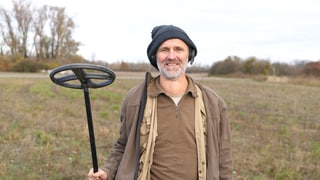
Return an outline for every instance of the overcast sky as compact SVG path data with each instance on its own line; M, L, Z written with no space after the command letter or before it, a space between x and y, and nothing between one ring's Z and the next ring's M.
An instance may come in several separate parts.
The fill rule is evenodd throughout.
M186 31L198 48L198 55L195 60L195 64L210 65L215 62L222 60L229 56L238 56L243 59L252 56L262 59L268 59L272 62L293 62L297 60L320 60L320 0L314 0L188 0L179 1L167 0L119 0L115 1L95 0L86 1L64 0L30 0L34 6L51 5L62 7L66 7L67 14L72 17L77 25L74 38L83 44L80 48L79 54L90 60L103 60L109 62L123 61L136 62L148 62L146 51L148 45L151 40L151 31L154 26L165 24L172 24L180 27ZM11 0L1 0L0 6L12 7Z

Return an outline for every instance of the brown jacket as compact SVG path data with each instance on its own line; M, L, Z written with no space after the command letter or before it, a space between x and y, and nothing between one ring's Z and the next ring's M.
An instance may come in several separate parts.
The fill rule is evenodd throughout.
M195 82L202 91L202 94L207 115L207 180L222 179L233 179L233 168L231 150L231 139L230 124L227 113L227 108L225 103L221 97L217 95L214 91L204 85ZM144 88L144 82L129 90L125 97L123 103L122 102L121 116L120 136L112 148L106 164L102 169L106 171L108 175L108 180L133 180L135 175L136 165L136 156L137 152L136 145L137 128L137 122L140 105L141 96L142 96Z

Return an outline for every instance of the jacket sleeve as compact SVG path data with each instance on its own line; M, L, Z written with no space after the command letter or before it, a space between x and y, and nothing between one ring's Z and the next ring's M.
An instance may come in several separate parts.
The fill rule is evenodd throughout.
M219 148L219 171L220 171L219 175L219 179L233 179L233 167L231 146L231 134L229 118L228 116L226 104L225 105L224 101L220 101L220 108L221 106L220 113L220 127Z
M120 135L119 137L113 145L110 151L110 153L107 159L106 163L102 169L103 170L107 173L108 177L108 180L112 180L114 179L119 166L124 152L127 141L126 127L125 118L126 106L127 98L125 98L122 104L121 110L120 121Z
M215 92L211 89L203 85L198 84L201 89L203 93L204 102L206 110L207 118L207 179L233 179L233 167L232 156L231 139L231 135L230 124L227 110L227 106L223 99Z
M132 178L134 175L136 166L135 159L135 155L137 154L136 143L136 138L137 134L136 130L137 124L138 112L140 105L141 93L143 89L143 82L135 87L128 91L122 103L120 118L120 135L119 137L112 147L106 163L102 170L106 171L108 175L108 180L119 179L134 179Z

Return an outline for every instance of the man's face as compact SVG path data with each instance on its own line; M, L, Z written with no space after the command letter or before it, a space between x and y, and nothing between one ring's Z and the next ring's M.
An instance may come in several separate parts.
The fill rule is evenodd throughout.
M171 39L164 41L159 47L156 53L157 65L159 69L161 75L162 75L168 79L176 79L185 73L187 67L189 51L189 48L185 42L179 39Z

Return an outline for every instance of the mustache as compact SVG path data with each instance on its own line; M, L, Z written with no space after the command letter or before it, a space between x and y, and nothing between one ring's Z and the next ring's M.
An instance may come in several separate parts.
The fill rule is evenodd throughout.
M180 61L176 60L166 60L162 63L167 64L182 64Z

